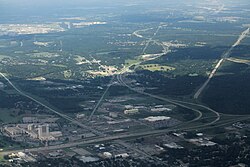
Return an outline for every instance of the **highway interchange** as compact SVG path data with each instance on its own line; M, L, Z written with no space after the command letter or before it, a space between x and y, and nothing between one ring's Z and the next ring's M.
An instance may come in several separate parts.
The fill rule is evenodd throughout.
M80 122L52 108L16 87L4 74L0 72L0 75L21 95L28 98L33 101L39 104L49 110L53 113L70 122L94 133L98 136L90 139L83 139L82 141L63 144L52 146L33 148L22 150L14 150L1 152L1 154L7 154L15 152L23 151L28 152L36 152L48 150L54 150L72 147L81 145L85 145L97 143L103 143L111 141L114 141L128 147L123 140L130 138L136 138L144 136L154 135L158 135L170 132L177 131L184 131L199 130L213 128L227 125L238 121L250 119L250 116L239 116L229 120L220 122L222 116L225 115L218 112L204 105L197 103L184 101L162 97L144 92L137 89L137 88L130 85L125 81L127 75L129 75L129 68L134 65L138 65L143 62L139 62L132 64L128 67L123 68L122 70L113 77L107 88L104 92L91 114L88 120L92 120L91 119L104 99L110 87L114 84L115 77L120 84L135 92L139 94L163 101L177 106L191 110L196 113L197 116L192 120L191 120L170 128L161 130L154 130L150 129L147 131L139 131L135 133L126 133L115 135L110 136L91 128ZM211 73L208 79L201 88L201 91L200 88L194 97L194 99L197 99L203 90L212 78L226 57L227 58L229 56L233 48L239 44L249 32L249 28L242 33L240 37L234 45L227 51ZM160 24L151 38L145 38L139 34L138 35L139 31L135 32L136 35L147 40L145 48L141 51L143 55L149 45L154 39L161 27ZM203 116L202 110L208 111L213 114L212 118L214 118L211 122L205 123L199 123L199 120L207 118ZM148 156L145 152L141 152L140 150L133 150L143 155ZM198 123L198 124L191 125L193 123ZM166 48L164 48L166 51L167 52Z

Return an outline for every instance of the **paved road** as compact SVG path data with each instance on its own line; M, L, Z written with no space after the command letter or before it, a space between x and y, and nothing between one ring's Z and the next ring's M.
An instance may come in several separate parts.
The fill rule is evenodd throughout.
M249 34L250 28L249 28L242 32L242 33L237 40L231 47L230 49L223 53L224 54L220 57L222 57L217 64L210 74L208 78L203 84L197 91L194 95L194 99L198 99L201 94L207 86L216 73L217 71L223 63L230 55L233 49L240 44L243 39Z
M103 136L103 134L98 131L95 130L85 125L70 117L64 114L57 111L43 103L29 95L17 88L4 74L0 72L0 76L2 76L16 91L23 96L28 98L33 101L44 107L55 114L65 119L74 124L79 126L92 132L97 135L99 135Z
M148 131L133 133L129 133L111 136L104 136L93 139L86 140L78 142L70 143L54 146L43 147L27 149L23 150L17 150L1 152L3 155L21 151L30 152L35 152L51 150L55 150L83 145L97 143L102 142L106 142L116 140L120 141L120 140L129 138L134 137L138 137L151 135L155 135L165 133L172 131L190 130L199 129L204 128L202 129L208 128L212 128L208 125L210 125L210 122L209 124L197 125L198 126L188 127L184 127L180 128L176 127L171 128L162 130L157 130L151 131L153 130ZM238 119L221 124L216 125L216 127L223 126L227 124L231 124L231 123L243 120L249 119L249 117L246 117ZM187 102L182 102L191 105L195 105L199 106L204 107L204 106ZM174 102L170 100L163 98L160 97L161 100L165 100L169 102ZM147 154L138 150L137 151L138 153L149 156ZM0 74L8 81L9 81L1 72ZM19 89L16 90L20 93L23 94ZM152 97L156 98L160 98L153 95ZM9 83L14 87L15 87L11 82ZM177 102L172 103L178 105ZM146 93L145 95L151 95ZM185 107L185 104L181 106ZM198 119L196 117L196 119L194 121ZM215 127L214 125L213 128Z
M132 33L132 35L134 35L139 38L146 39L150 39L148 38L147 38L139 34L141 32L146 32L146 31L154 29L155 28L148 28L146 29L138 30Z
M192 107L185 105L186 104L193 106L199 107L209 111L215 114L216 115L216 119L209 123L207 123L207 125L211 125L219 121L221 117L220 115L221 115L220 113L206 106L199 104L188 102L176 100L169 99L155 95L151 94L141 91L139 91L134 88L133 88L127 84L123 81L122 75L118 75L117 77L119 82L131 90L137 92L137 93L145 95L159 100L165 101L172 104L185 108L195 111L197 114L198 112L198 117L190 121L184 123L186 123L186 124L197 121L197 120L201 119L201 118L203 114L198 110Z
M198 107L200 107L209 111L215 114L216 115L216 119L208 124L209 125L211 125L219 121L221 117L221 113L218 112L206 106L199 104L188 102L176 100L171 100L179 103L181 103L186 104Z
M200 115L192 121L196 121L200 119L202 117L202 113L194 108L183 104L185 104L197 106L204 108L216 114L217 116L215 120L210 123L191 127L178 128L175 127L167 129L161 130L148 131L135 133L130 134L130 133L111 136L103 136L93 139L86 140L78 142L63 144L61 145L44 147L28 149L25 150L26 152L32 152L48 150L53 150L66 148L73 147L86 144L91 144L101 142L106 142L114 140L118 140L125 139L133 137L138 137L152 135L160 134L172 131L188 130L192 130L202 128L210 128L209 124L210 125L214 124L220 120L220 114L217 112L205 106L198 104L180 101L176 100L172 100L154 95L136 90L125 83L122 78L122 75L118 75L119 82L123 84L133 91L137 91L138 93L142 94L161 100L186 108L190 109L197 112ZM58 115L80 126L82 124L69 117L68 116L58 112L51 108L45 105L39 101L28 95L23 92L17 88L15 86L3 73L0 73L1 76L17 91L24 96L34 101L48 109ZM216 127L223 126L230 123L235 122L242 120L249 119L249 117L238 119L221 124L216 125ZM24 151L24 150L15 150L13 151L9 151L3 152L0 154L8 154L13 152ZM127 72L125 68L123 72ZM89 128L84 125L83 126L85 128ZM93 130L92 128L91 131ZM99 133L101 132L96 132Z
M161 97L151 94L139 91L131 87L124 82L122 76L125 73L129 71L129 67L126 68L124 68L117 76L118 81L125 86L131 90L137 92L137 93L152 97L157 99L165 101L185 108L190 109L198 113L198 117L190 121L189 121L185 123L190 123L199 120L202 116L202 112L201 112L198 110L191 107L184 105L180 103L183 103L182 101L176 101L170 100L166 98ZM151 38L148 39L148 42L144 49L143 49L142 53L143 55L145 51L149 45L149 44L157 34L159 31L161 27L161 25L160 24L156 31ZM220 120L220 114L217 112L205 106L201 106L206 109L208 109L212 112L218 117L213 121L210 123L212 124ZM166 51L166 49L163 44L162 44L158 42L158 44L162 45L167 54L168 51L168 47ZM139 63L138 62L133 64L130 66L140 64L141 62ZM189 104L196 105L196 104L185 102L187 104ZM141 35L140 36L141 38L145 38ZM142 62L144 62L148 61L146 60ZM156 40L155 42L157 42Z
M114 78L113 76L111 80L108 85L108 86L101 97L96 105L90 115L88 119L90 121L95 113L99 107L101 103L105 97L108 91L113 84L112 81L113 83Z
M25 150L18 150L3 152L0 154L9 154L13 152L25 151L26 152L33 152L39 151L50 150L66 148L75 146L83 144L93 143L103 141L107 141L119 139L123 137L123 136L109 136L99 131L93 129L75 120L64 114L60 113L44 104L30 96L23 92L14 85L4 74L0 72L0 74L14 89L22 95L32 100L48 109L54 113L71 122L79 126L89 130L98 135L99 135L99 138L84 141L80 142L64 144L60 145L44 147L27 149ZM92 113L91 116L93 116L94 112L95 112L111 86L113 81L114 77L113 77L108 87L102 96ZM137 149L133 149L133 150L142 155L148 157L152 157L142 151ZM119 141L119 143L123 143L123 146L125 146L129 149L128 145L121 141ZM124 136L125 138L126 136L126 135Z
M150 38L149 39L146 44L144 48L143 49L142 54L145 54L145 52L149 45L153 40L153 39L158 33L161 27L161 25L159 25L156 31L152 37Z
M55 150L67 148L74 147L81 145L84 145L98 143L103 143L112 141L117 140L119 141L124 139L141 137L144 136L158 135L163 134L168 132L177 131L185 131L206 129L224 126L232 123L235 122L246 120L250 118L250 116L247 117L235 119L231 121L221 123L214 126L208 126L207 124L194 126L190 127L175 128L175 127L167 129L141 132L133 133L129 133L117 135L103 137L99 137L94 139L88 139L83 141L70 143L53 146L42 147L27 149L23 150L25 149L18 150L8 151L1 152L0 154L4 155L8 154L22 151L29 152L37 152L42 151Z
M191 120L191 122L193 122L199 120L202 116L202 112L199 112L201 111L195 109L179 103L168 99L166 98L161 97L156 95L151 94L141 91L136 90L138 89L133 88L127 84L123 81L122 75L118 75L117 77L119 82L123 85L127 87L129 89L137 93L144 95L160 100L173 104L178 106L192 110L196 112L197 112L198 116L195 119ZM190 124L190 120L189 122Z

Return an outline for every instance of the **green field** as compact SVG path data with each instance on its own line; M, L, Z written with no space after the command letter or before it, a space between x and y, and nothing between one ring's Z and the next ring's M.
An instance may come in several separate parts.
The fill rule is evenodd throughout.
M175 68L170 66L166 66L157 64L148 64L144 65L140 65L136 68L138 69L147 70L154 72L152 71L161 71L165 72L175 70Z
M13 109L0 109L0 121L4 123L16 123L20 121L21 120L21 116L16 116L14 112L13 113Z

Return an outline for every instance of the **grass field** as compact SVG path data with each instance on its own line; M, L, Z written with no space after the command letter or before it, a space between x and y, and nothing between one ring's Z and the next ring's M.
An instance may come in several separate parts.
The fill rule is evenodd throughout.
M154 71L171 71L176 69L173 67L167 66L156 64L145 64L147 65L142 65L138 66L139 69L148 70L153 72Z
M137 63L141 62L141 60L137 58L138 59L132 59L134 60L131 59L125 60L125 63L126 67L129 67L135 64L139 64Z
M0 109L0 118L1 122L8 123L14 123L18 122L21 118L21 116L15 116L12 110L6 109Z

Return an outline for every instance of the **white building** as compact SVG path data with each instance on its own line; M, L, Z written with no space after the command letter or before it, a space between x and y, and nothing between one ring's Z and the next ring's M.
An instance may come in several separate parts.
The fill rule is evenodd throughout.
M117 118L118 117L118 113L114 112L109 112L109 116L113 118Z
M17 127L5 127L4 130L6 133L12 137L18 136L24 134L25 133L21 128Z
M85 114L79 113L77 115L76 113L76 118L79 119L81 119L85 117Z
M49 137L50 136L49 129L49 124L45 124L47 125L39 125L38 128L38 138L42 140Z
M32 131L35 130L35 125L33 124L29 124L27 127L28 131Z
M170 119L170 117L162 116L151 116L143 119L150 122L162 121L165 121Z
M124 114L135 114L139 112L139 109L127 109L129 110L124 110Z

